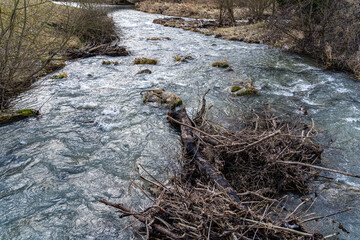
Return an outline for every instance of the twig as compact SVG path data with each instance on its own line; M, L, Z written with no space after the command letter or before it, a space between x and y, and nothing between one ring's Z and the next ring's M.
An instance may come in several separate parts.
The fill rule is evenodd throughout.
M288 164L299 165L313 168L326 171L340 174L356 178L360 178L360 176L358 175L348 173L340 171L327 168L318 166L305 163L300 162L282 161L277 161L276 163Z
M267 201L272 202L278 202L278 200L265 197L260 194L256 192L250 191L248 191L243 193L239 193L236 195L240 196L249 195L251 194L259 197Z
M205 132L201 130L196 128L189 125L176 120L170 116L168 114L167 119L168 121L172 121L180 125L186 126L187 127L193 130L197 131L206 136L218 142L219 143L224 144L224 143L210 135Z
M305 199L305 201L302 201L289 215L285 218L288 219L294 214L295 214L296 211L303 205L309 201L311 200L309 199Z
M239 150L235 151L234 152L234 153L238 153L242 152L251 147L260 143L264 141L281 133L281 131L279 130L275 132L271 134L270 134L263 138L257 141L250 144L249 144L243 148ZM235 144L233 145L228 145L231 146L235 146L239 144Z
M270 223L265 223L249 219L243 218L239 218L242 220L252 223L258 224L271 228L277 229L294 233L300 235L310 237L314 236L311 234L295 230L287 228L274 225Z
M132 211L132 210L126 207L122 204L118 204L112 203L106 200L102 199L100 199L99 202L106 204L106 205L114 207L122 210L127 212L131 212L133 216L141 222L145 224L147 218L140 214L140 213ZM154 224L152 225L155 230L173 239L180 239L184 238L185 234L184 236L180 236L169 231L163 227L157 224Z
M311 221L318 220L325 218L331 217L332 216L344 213L352 210L352 208L347 208L347 209L339 211L335 213L330 214L325 216L319 217L315 217L304 220L300 222L300 224Z
M336 233L331 234L324 237L323 236L323 240L324 238L325 240L336 236L340 234L340 232L336 232Z
M169 190L164 184L159 181L152 175L139 163L138 164L150 177L158 183L165 189Z

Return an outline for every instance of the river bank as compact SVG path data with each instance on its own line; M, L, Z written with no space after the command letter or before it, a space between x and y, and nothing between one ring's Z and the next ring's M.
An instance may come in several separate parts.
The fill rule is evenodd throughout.
M1 17L2 23L0 48L1 46L1 55L0 62L2 67L0 74L0 110L6 109L14 105L14 99L20 94L32 88L34 82L38 81L41 77L60 70L65 67L66 61L81 58L99 55L122 56L129 54L124 47L116 46L119 38L114 29L114 22L107 16L107 12L102 8L89 5L79 8L54 3L46 1L38 2L34 0L26 2L19 2L5 1L1 3L2 13Z
M360 49L355 49L355 53L351 51L345 54L343 51L336 51L342 47L335 44L336 41L341 41L341 39L329 39L326 47L322 46L318 46L318 43L314 43L317 47L308 48L303 46L301 40L306 33L295 27L292 29L286 29L282 26L276 26L275 22L278 21L277 17L272 20L255 21L246 7L234 7L234 16L237 21L234 26L218 26L215 21L218 17L219 11L215 3L202 2L195 2L191 1L184 3L161 1L146 0L135 4L136 9L146 12L188 18L194 18L198 20L186 21L184 19L166 18L157 20L154 22L170 27L176 27L209 35L233 41L243 41L249 43L262 43L281 48L286 51L300 54L304 54L313 58L321 63L324 69L345 71L353 75L356 79L360 80L360 66L359 61L360 53ZM354 4L354 7L349 7L349 12L358 12L357 8ZM350 14L346 12L342 15ZM291 22L286 25L291 25Z

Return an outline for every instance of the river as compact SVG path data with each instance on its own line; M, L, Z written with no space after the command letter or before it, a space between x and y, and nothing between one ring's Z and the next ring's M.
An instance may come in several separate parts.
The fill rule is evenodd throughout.
M127 57L107 57L101 56L69 62L61 72L66 72L69 78L56 80L45 77L38 87L22 95L17 104L19 108L26 107L41 108L42 116L0 127L0 239L137 239L130 229L119 231L130 222L118 218L112 209L97 202L100 197L116 202L121 202L133 207L146 207L149 203L138 190L129 191L129 177L134 164L140 163L161 180L166 181L168 175L177 165L177 158L182 154L179 135L166 121L167 110L144 104L140 95L141 90L152 88L162 88L177 93L182 99L189 112L194 112L198 105L199 98L209 87L208 103L214 105L212 116L229 125L236 120L243 111L270 103L272 107L281 113L292 112L297 113L301 105L308 110L309 117L314 118L318 128L322 130L319 140L325 143L335 141L323 154L323 166L360 175L360 84L345 74L322 70L315 62L307 58L285 52L266 45L227 41L179 29L162 27L151 22L159 16L126 9L111 12L122 38L121 43L131 51L132 55ZM360 239L360 187L360 180L329 174L335 180L334 184L321 183L317 190L319 194L313 209L323 215L329 214L353 206L352 212L333 217L341 222L352 233L340 235L337 239ZM233 98L224 90L240 79L248 79L252 78L260 96ZM135 57L157 58L160 64L153 66L141 66L131 64ZM212 62L226 59L235 72L225 72L221 69L211 67ZM187 63L175 64L173 55L191 55L194 59ZM157 41L146 41L150 37L169 37L173 40ZM102 65L102 60L119 61L120 65ZM149 67L153 73L139 75L135 73Z

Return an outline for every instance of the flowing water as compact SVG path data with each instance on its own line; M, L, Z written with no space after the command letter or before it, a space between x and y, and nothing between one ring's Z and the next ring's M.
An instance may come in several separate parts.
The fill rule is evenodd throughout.
M168 174L177 164L176 158L181 155L180 136L166 121L167 110L142 103L140 91L151 88L164 88L180 95L189 112L194 112L198 105L199 96L209 88L208 103L214 105L213 116L229 124L244 110L270 103L276 110L297 112L301 105L308 110L309 116L315 119L318 128L324 130L320 140L324 142L335 141L324 153L324 166L360 175L359 157L360 153L360 84L343 74L323 70L314 62L306 58L282 52L278 49L264 45L253 45L240 42L231 42L195 33L153 24L152 20L160 15L152 15L131 10L119 10L111 13L122 37L122 42L131 52L132 56L112 58L101 56L69 62L63 71L68 74L68 79L54 80L47 76L39 87L24 94L16 107L41 107L42 116L0 127L0 239L136 239L131 230L119 231L130 222L118 219L113 210L97 202L100 197L117 202L122 202L133 207L146 207L150 202L136 190L129 191L129 177L135 163L140 163L161 180L165 180ZM328 214L352 206L352 212L335 217L352 233L340 235L338 239L360 239L359 198L360 180L331 174L335 179L335 184L320 184L318 198L313 208L321 214ZM251 77L261 94L256 97L231 98L225 90L235 82ZM134 57L149 57L158 59L160 64L153 66L140 66L131 64ZM225 72L221 69L211 68L211 62L227 59L235 72ZM173 55L190 55L195 58L188 63L174 64ZM149 37L171 37L171 41L145 41ZM148 75L136 75L138 71L148 67L154 72ZM102 60L119 61L121 65L102 65Z

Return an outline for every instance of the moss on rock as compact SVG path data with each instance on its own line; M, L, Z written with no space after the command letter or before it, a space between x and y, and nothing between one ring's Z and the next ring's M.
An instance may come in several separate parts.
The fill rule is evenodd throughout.
M141 58L136 58L133 60L133 64L150 64L155 65L159 62L158 61L157 59Z
M167 40L171 40L171 38L167 37L154 37L150 38L147 38L147 41L156 41Z
M236 85L232 87L231 88L231 92L235 92L241 89L243 87Z
M167 92L162 89L154 89L152 90L146 90L146 94L144 97L143 102L145 103L150 102L154 102L162 105L166 107L167 108L173 109L178 106L182 105L182 99L174 93L170 92Z
M136 74L150 74L153 72L149 69L144 69L140 71Z
M239 92L234 95L236 96L244 96L249 95L256 94L259 92L255 89L247 89L243 91L239 91Z
M63 72L64 73L61 73L57 75L52 76L51 79L63 79L68 77L67 73Z
M234 97L241 96L251 95L258 94L258 90L254 87L252 82L240 82L240 83L229 88L228 89L228 90Z
M5 124L10 123L24 119L28 118L29 117L35 116L40 114L39 111L32 109L23 109L21 110L6 110L0 111L0 124Z
M228 68L229 66L229 65L226 60L225 61L221 61L215 62L212 63L212 67L224 68Z

